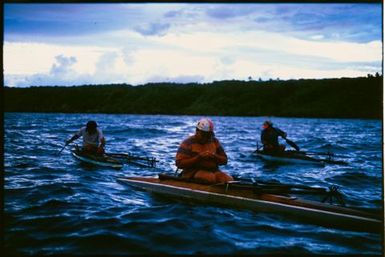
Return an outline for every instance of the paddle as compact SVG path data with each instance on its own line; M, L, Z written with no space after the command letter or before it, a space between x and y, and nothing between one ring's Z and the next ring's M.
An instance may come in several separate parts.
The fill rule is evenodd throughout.
M277 130L275 130L277 129L271 126L271 128L273 128L285 141L297 151L300 151L300 149L297 144L290 140L286 138L285 134L287 133L282 134L279 129Z
M296 151L300 151L300 149L297 144L296 144L292 141L288 139L285 137L283 137L288 144L293 147Z
M62 154L61 153L65 148L68 144L69 143L65 143L65 144L62 148L57 154L58 155Z

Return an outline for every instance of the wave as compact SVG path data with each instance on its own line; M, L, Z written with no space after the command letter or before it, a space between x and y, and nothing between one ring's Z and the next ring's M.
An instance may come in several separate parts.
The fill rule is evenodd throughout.
M320 253L377 253L381 242L372 235L355 234L310 225L273 215L243 210L228 209L176 200L147 193L118 182L116 178L122 176L143 176L156 177L159 172L175 172L175 155L181 141L194 132L198 116L163 116L95 114L30 114L7 114L5 130L5 166L4 181L5 245L9 251L24 254L103 254L108 255L173 253L178 254L281 254L290 253L294 255ZM229 164L220 168L228 173L245 178L252 178L310 185L340 185L351 200L359 206L372 207L381 205L382 175L380 171L382 166L382 151L378 132L382 122L371 122L372 126L363 130L364 122L355 120L343 120L275 118L276 124L288 132L289 138L305 149L323 152L330 151L348 156L350 166L330 165L322 167L270 164L251 155L260 136L254 118L232 117L214 117L216 133L229 157ZM90 118L96 118L107 139L106 152L129 152L139 155L156 157L160 161L155 169L141 167L129 164L118 170L95 166L86 166L72 157L68 147L59 155L55 155L65 140ZM343 142L347 132L357 136L351 141ZM37 139L35 130L45 133L43 139Z
M327 180L331 181L334 183L338 183L343 185L360 187L363 185L370 185L375 187L380 185L381 181L378 177L372 176L360 171L348 171L341 174L333 176Z

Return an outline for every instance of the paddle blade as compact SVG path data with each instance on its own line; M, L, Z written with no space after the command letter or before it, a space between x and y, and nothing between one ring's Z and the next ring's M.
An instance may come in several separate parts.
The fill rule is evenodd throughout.
M292 141L288 139L285 139L287 143L291 146L297 151L298 151L301 149L297 146L299 145L297 145Z
M63 150L64 150L67 145L66 143L61 149L59 152L58 151L56 155L60 155Z

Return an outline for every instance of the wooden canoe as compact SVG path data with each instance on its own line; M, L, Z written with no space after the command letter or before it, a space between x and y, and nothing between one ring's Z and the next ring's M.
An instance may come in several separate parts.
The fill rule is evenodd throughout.
M169 178L166 176L161 176L162 179L150 177L122 177L117 180L138 188L151 192L173 197L202 202L209 204L216 204L229 207L238 208L244 208L262 212L271 212L279 214L283 214L312 223L329 227L337 227L350 230L377 232L384 230L383 220L380 214L374 214L359 210L313 201L301 199L291 196L255 193L253 190L235 186L237 182L233 183L217 185L207 185L187 182Z

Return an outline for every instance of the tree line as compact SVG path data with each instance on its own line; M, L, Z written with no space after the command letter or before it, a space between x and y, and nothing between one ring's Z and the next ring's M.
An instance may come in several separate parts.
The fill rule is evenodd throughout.
M297 117L340 118L357 118L382 119L382 95L383 76L368 77L331 79L314 79L259 81L243 81L237 80L217 81L202 84L198 83L179 84L175 83L149 83L144 85L134 86L126 84L94 85L72 86L68 87L60 86L48 86L21 88L4 87L4 112L45 112L78 113L161 114L184 115L267 116Z

